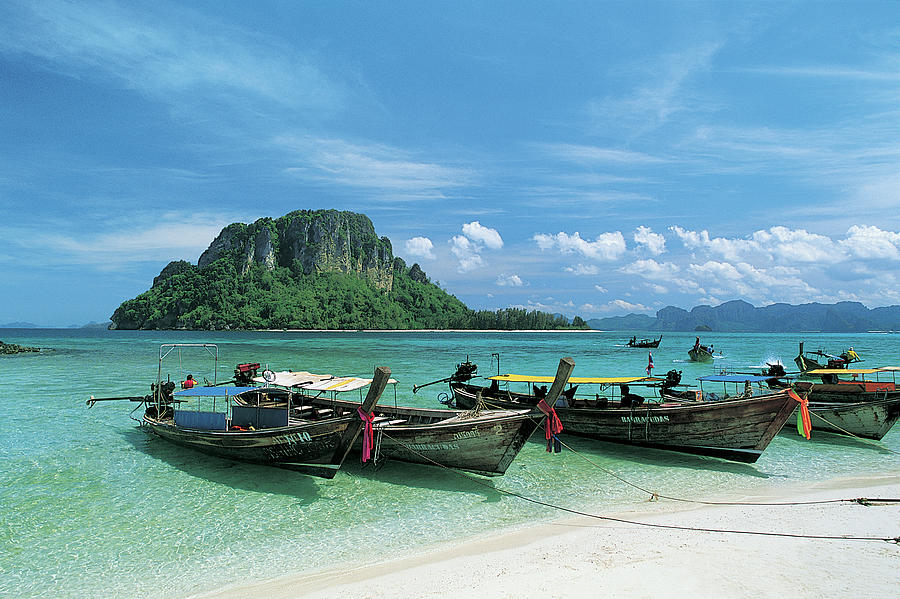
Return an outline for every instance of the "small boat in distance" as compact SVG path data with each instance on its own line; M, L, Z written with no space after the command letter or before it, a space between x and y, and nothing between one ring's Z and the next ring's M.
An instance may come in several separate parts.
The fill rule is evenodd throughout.
M637 340L635 336L630 339L626 345L633 348L658 348L662 338L662 334L656 339L643 339Z
M705 346L700 344L700 338L697 337L694 345L688 352L690 360L696 362L711 362L714 360L713 351L713 345Z

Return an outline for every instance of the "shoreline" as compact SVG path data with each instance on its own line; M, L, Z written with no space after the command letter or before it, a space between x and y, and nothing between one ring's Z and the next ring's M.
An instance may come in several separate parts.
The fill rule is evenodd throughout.
M895 584L892 574L900 561L900 546L882 541L833 540L665 529L581 516L570 516L549 522L514 527L493 535L481 535L411 550L408 554L390 559L378 559L224 588L191 596L195 599L285 599L297 597L328 598L478 597L571 597L592 596L689 597L712 595L723 597L753 597L783 594L798 597L890 595ZM707 505L662 501L636 503L607 516L654 525L796 534L890 538L900 537L900 503L866 506L854 503L826 503L791 506ZM724 502L755 502L818 501L864 497L900 498L900 471L888 474L832 480L806 487L757 489L754 495L729 496ZM377 539L361 552L377 556ZM590 513L602 514L602 506L594 506Z

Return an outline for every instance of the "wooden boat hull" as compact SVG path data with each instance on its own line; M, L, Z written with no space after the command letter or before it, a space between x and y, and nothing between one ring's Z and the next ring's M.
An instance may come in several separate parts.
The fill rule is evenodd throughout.
M900 395L896 394L886 399L857 402L822 402L810 400L809 408L813 430L822 431L876 440L881 440L891 429L900 417ZM794 417L785 424L789 426L795 421Z
M557 407L556 411L566 433L603 440L718 457L736 461L751 463L756 461L793 412L797 404L785 391L751 398L720 401L673 404L646 403L633 408L623 407L594 408L590 407ZM472 405L475 399L475 391L481 389L484 399L490 405L512 407L516 402L509 397L505 399L487 395L488 390L472 386L457 385L452 387L458 408Z
M714 360L713 355L709 352L703 349L691 348L688 352L689 357L691 361L700 362L711 362Z
M325 478L333 478L340 466L341 460L334 457L344 431L352 421L350 417L339 418L288 426L250 431L229 430L225 431L190 429L176 426L171 419L159 420L145 413L143 422L150 432L173 443L211 455L232 460L275 466Z
M627 347L633 348L650 349L658 348L661 341L661 337L653 341L643 340L632 343L630 340L627 344Z
M544 417L526 409L488 410L473 415L465 411L377 405L374 410L377 418L373 425L375 456L413 463L440 466L470 471L491 476L503 474ZM355 411L359 403L339 400L306 397L305 402L339 411ZM355 446L359 449L362 442L361 437Z

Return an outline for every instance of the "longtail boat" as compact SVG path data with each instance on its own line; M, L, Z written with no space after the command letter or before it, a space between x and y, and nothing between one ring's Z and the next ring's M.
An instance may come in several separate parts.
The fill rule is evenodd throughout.
M156 383L151 385L151 394L142 398L89 398L88 405L108 399L140 399L145 408L140 423L152 434L176 444L218 457L279 467L326 478L333 478L360 432L363 422L358 416L303 412L292 404L289 392L276 388L253 386L221 386L216 384L217 367L210 385L195 386L190 382L187 388L175 392L175 382L162 378L163 359L172 352L199 346L211 354L218 365L218 348L213 344L166 344L160 347L160 365ZM378 367L369 383L373 383L362 405L367 410L377 402L390 378L390 368ZM194 379L190 375L183 385Z
M711 456L748 463L755 462L791 415L801 399L788 390L718 401L677 401L645 398L632 392L634 386L656 390L663 378L637 376L633 377L571 377L568 382L570 386L553 405L565 433L603 440ZM543 394L542 388L536 386L551 381L551 377L510 374L486 377L493 382L488 387L459 383L450 384L457 407L464 408L473 405L479 394L489 406L507 408L537 405ZM597 384L596 392L584 397L576 396L578 388ZM508 383L523 383L529 385L526 392L514 392L508 389Z
M697 337L694 346L687 352L691 361L700 362L712 362L714 358L712 351L712 346L707 346L701 345L699 337Z
M659 338L653 339L641 339L639 340L634 337L631 338L626 345L632 348L658 348L662 338L661 334Z
M794 360L800 371L801 375L811 375L814 370L830 369L835 370L846 370L851 363L862 361L860 357L851 347L846 351L839 355L835 355L827 353L821 349L809 351L804 351L804 342L799 342L799 354Z
M414 463L465 470L491 476L503 475L527 440L544 419L544 414L527 409L486 409L483 403L477 401L467 410L455 410L408 407L380 403L365 409L356 401L341 399L337 396L357 388L354 377L337 377L307 373L288 372L274 374L273 383L291 389L295 394L294 401L303 409L319 410L335 416L351 415L359 419L364 412L370 424L371 438L367 441L364 434L354 447L367 460L379 461L385 458Z

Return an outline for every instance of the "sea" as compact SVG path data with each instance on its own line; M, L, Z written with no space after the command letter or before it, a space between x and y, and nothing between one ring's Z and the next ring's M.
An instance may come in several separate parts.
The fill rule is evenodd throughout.
M435 467L392 462L363 466L353 454L332 481L274 468L234 462L183 449L150 435L138 423L137 403L113 400L86 407L89 397L144 396L157 377L161 344L214 344L215 348L187 348L167 354L162 377L228 380L238 363L257 362L273 370L301 370L338 375L371 376L375 366L389 366L398 384L385 392L383 402L437 408L449 389L443 384L412 388L448 376L466 359L478 364L478 373L555 374L559 359L570 355L575 361L574 376L643 375L649 351L624 347L632 332L261 332L114 331L79 329L4 329L0 333L4 342L44 348L41 352L0 357L0 597L184 598L226 587L417 553L434 546L525 527L566 516L564 512L505 493L510 492L547 504L601 515L615 513L648 499L647 494L619 479L664 495L703 500L731 498L861 476L900 474L900 426L876 443L814 431L810 442L790 427L779 433L755 465L563 436L567 449L548 454L541 433L528 442L504 476L491 478ZM659 348L652 351L655 376L677 368L687 384L723 369L749 373L779 360L791 372L799 344L837 354L852 346L863 359L861 367L900 365L900 337L894 334L750 334L702 333L701 341L723 355L712 364L690 363L687 358L695 333L665 333Z

